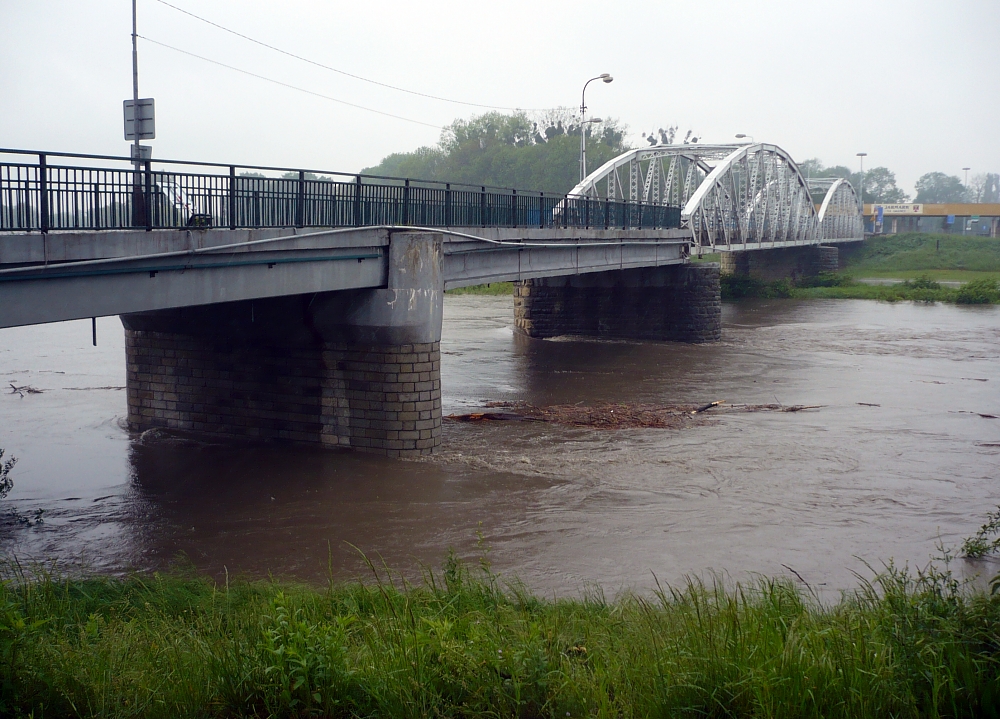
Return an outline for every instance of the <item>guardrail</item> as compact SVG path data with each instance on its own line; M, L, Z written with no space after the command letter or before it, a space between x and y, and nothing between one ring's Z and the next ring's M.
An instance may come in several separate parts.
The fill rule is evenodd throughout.
M342 227L381 225L405 225L435 227L472 227L679 228L680 208L650 203L618 201L482 186L286 168L163 160L135 162L123 157L0 149L0 231L98 230L143 228L147 230L209 226L229 228ZM77 164L52 164L51 158L67 158ZM96 161L116 164L112 167L88 166ZM180 166L205 170L201 172L181 171ZM267 177L263 172L284 174Z

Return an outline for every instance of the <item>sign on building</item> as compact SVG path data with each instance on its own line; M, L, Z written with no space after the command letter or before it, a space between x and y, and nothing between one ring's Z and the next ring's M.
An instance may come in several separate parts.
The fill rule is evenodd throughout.
M139 140L150 139L155 139L155 123L154 98L142 98L138 100L138 123L136 119L135 104L133 100L124 100L124 118L125 140L133 142L136 138L135 129L138 124L138 136Z
M879 205L882 209L883 213L887 215L920 215L924 214L924 205L907 205Z
M908 215L923 214L923 204L884 204L879 206L883 209L883 213L887 215Z

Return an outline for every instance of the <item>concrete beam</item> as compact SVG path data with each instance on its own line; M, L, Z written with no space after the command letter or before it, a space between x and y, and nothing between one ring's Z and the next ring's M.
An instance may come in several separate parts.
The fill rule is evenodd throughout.
M290 251L249 254L204 255L83 265L68 264L49 266L46 271L29 276L0 274L0 328L86 318L308 293L385 286L388 264L385 249L378 246L358 249Z

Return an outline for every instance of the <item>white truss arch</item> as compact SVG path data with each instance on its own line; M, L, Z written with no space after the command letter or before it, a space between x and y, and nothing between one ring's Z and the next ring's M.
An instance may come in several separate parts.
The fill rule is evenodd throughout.
M833 181L810 181L810 188L820 189L825 185L829 185L818 213L818 219L823 239L827 240L840 239L854 239L863 237L863 220L860 200L852 185L845 179L839 178Z
M688 200L681 213L681 227L690 231L695 252L706 252L819 243L817 214L807 183L788 154L776 145L760 143L738 147L718 164Z
M693 254L771 247L817 244L825 240L855 240L863 238L861 212L854 190L846 180L807 182L788 153L772 143L744 144L657 146L633 149L605 163L572 190L570 196L630 201L681 207L681 228L690 232ZM827 188L827 194L818 212L810 190Z
M640 201L673 206L683 206L709 173L715 163L730 153L736 145L668 145L641 148L628 151L608 161L570 191L569 196L598 198L612 200Z

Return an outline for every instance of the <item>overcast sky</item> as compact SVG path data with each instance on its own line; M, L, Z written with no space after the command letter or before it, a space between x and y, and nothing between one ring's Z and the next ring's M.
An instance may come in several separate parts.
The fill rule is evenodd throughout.
M866 167L886 165L908 193L923 172L1000 172L1000 4L997 0L842 0L838 2L725 0L508 1L492 3L470 1L170 0L171 4L256 39L348 73L418 92L471 103L528 109L578 105L582 82L605 71L615 76L612 85L591 84L587 99L592 114L614 117L628 125L639 143L639 132L675 124L709 142L727 142L740 132L784 147L797 161L816 156L826 164L857 166L856 152L867 151ZM352 171L375 164L387 154L437 142L441 126L486 110L402 93L303 63L224 32L153 0L137 0L140 36L320 94L419 122L396 119L273 84L139 39L140 96L156 98L156 139L150 143L158 157ZM122 132L122 100L131 96L131 0L0 0L0 147L127 155Z

